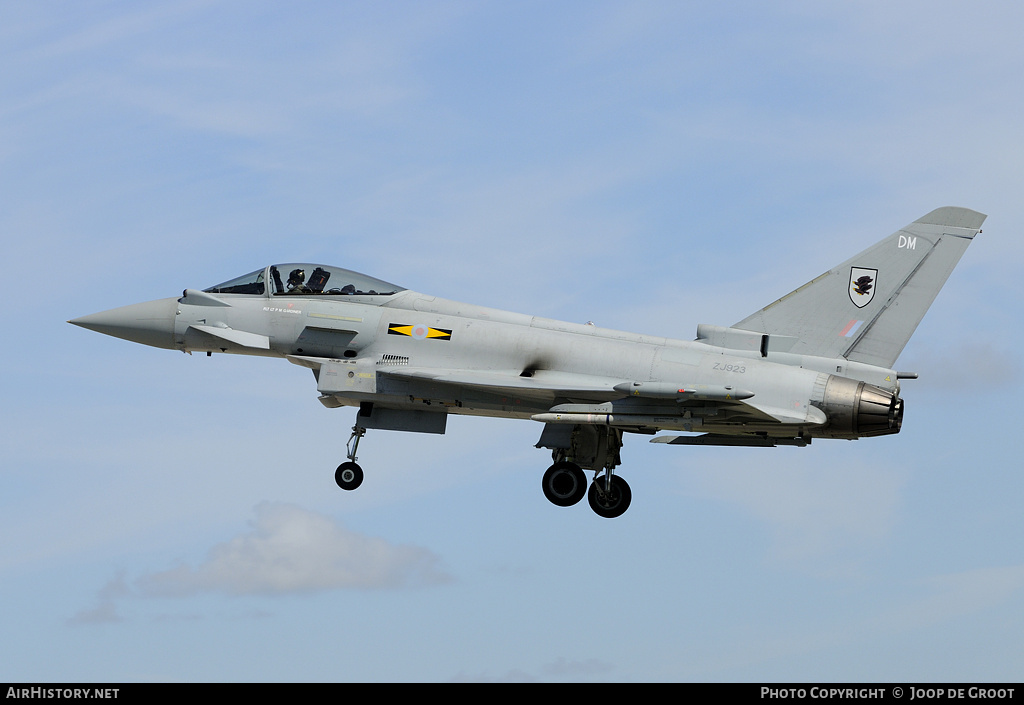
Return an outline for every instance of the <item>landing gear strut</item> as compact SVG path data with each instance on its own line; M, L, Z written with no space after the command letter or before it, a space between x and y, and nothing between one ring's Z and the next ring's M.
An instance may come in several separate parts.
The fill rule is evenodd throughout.
M542 486L545 497L555 505L565 507L574 505L587 495L590 506L598 515L607 518L614 518L623 514L630 505L631 491L625 480L612 472L620 461L619 451L622 443L622 430L603 426L547 424L537 447L551 448L554 462L543 475ZM595 471L588 491L584 469Z
M625 480L606 471L606 474L594 480L590 487L588 494L589 503L594 512L605 518L614 518L622 515L628 508L631 501L631 491Z
M335 481L341 489L350 491L359 487L363 479L363 472L361 468L356 462L356 453L360 439L365 435L366 429L356 424L352 429L352 433L346 447L348 460L337 467L335 474Z

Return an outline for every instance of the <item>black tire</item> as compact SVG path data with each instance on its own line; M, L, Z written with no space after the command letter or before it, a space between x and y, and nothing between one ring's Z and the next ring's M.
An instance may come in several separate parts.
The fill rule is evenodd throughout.
M542 481L542 487L545 497L556 506L568 507L578 503L586 493L587 484L584 472L577 464L566 461L561 461L550 466L544 474Z
M353 462L345 462L338 466L335 475L335 480L337 484L341 489L349 491L354 490L359 487L363 479L363 472L359 465Z
M603 518L615 518L622 515L629 507L631 500L631 491L625 480L615 474L611 478L611 490L605 491L605 476L601 475L591 484L588 494L588 500L593 511Z

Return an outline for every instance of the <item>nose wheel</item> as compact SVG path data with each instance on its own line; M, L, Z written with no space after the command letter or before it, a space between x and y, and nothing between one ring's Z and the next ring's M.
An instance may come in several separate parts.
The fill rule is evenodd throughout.
M335 473L335 480L337 484L341 489L349 491L354 490L359 487L363 479L363 472L360 466L354 462L348 461L338 466Z

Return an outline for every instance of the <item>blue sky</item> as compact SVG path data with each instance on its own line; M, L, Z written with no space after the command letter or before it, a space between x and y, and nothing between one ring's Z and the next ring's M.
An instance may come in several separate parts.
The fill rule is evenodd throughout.
M7 270L0 448L0 681L487 681L1019 680L1024 658L1024 558L1019 436L1024 187L1023 11L1014 3L386 2L4 3L0 10L0 253ZM615 521L548 504L539 488L548 453L534 448L541 426L531 422L453 417L443 437L370 431L359 449L367 479L356 493L343 493L332 483L354 413L320 406L309 370L269 359L192 356L138 346L67 325L68 318L211 285L275 261L314 261L346 267L442 297L607 327L691 339L699 322L729 325L929 211L944 204L971 207L990 217L897 364L922 376L903 385L907 419L899 436L777 449L677 448L628 439L621 470L634 491L630 511Z

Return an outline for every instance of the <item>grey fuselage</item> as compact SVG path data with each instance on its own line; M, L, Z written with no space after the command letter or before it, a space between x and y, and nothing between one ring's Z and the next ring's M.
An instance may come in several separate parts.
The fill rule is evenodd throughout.
M329 407L357 406L368 401L392 409L519 418L555 423L603 423L645 433L666 429L721 434L765 434L782 438L824 436L851 438L862 435L848 416L857 414L859 381L886 391L894 404L899 388L895 371L846 361L766 350L760 334L701 326L720 335L684 341L569 323L446 300L407 290L385 296L330 296L222 294L187 290L185 296L142 305L173 312L173 332L161 346L190 352L214 352L282 357L314 369L322 402Z

